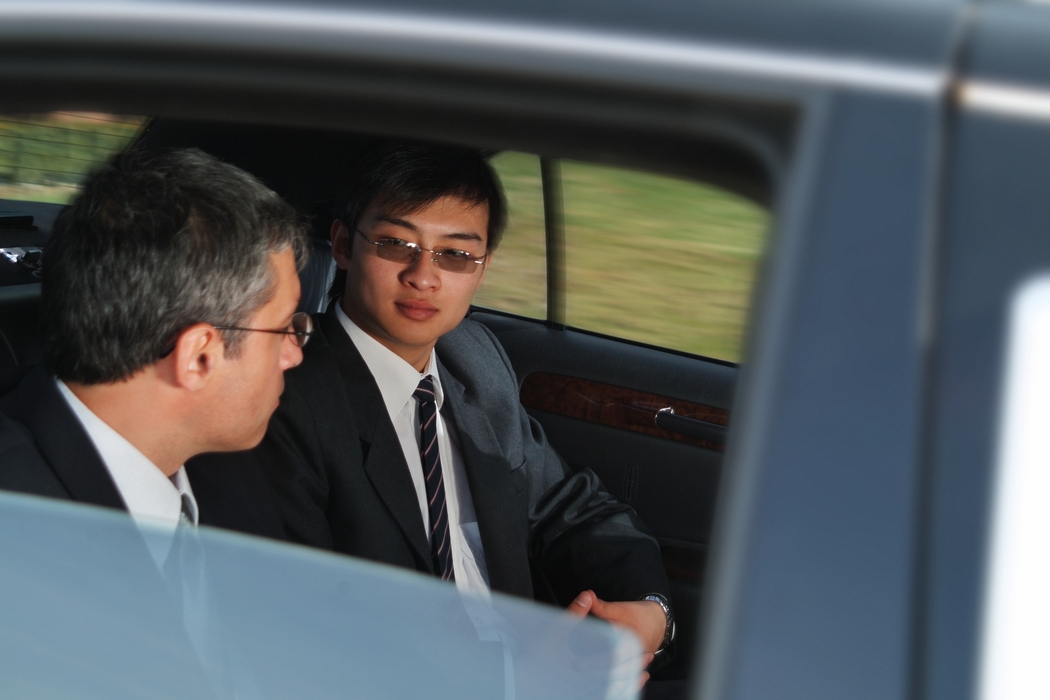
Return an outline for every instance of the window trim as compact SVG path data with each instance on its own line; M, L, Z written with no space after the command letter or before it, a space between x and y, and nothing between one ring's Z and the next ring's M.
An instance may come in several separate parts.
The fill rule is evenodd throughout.
M559 160L540 155L540 165L545 236L546 282L547 307L546 322L549 327L556 330L565 329L567 300L566 291L566 253L563 220L562 192Z

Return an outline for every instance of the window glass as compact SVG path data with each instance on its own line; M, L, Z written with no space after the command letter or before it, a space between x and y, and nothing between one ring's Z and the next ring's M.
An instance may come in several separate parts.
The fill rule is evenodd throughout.
M87 174L113 153L124 149L143 127L146 117L91 113L54 112L40 115L0 115L0 199L61 203L67 203L77 192L82 181Z
M503 152L492 158L491 162L502 182L507 197L509 213L507 229L488 267L485 281L473 300L475 305L533 318L546 318L546 271L544 213L540 164L538 156L514 152Z
M567 161L560 162L566 247L566 323L574 327L719 359L738 361L741 355L751 290L770 223L766 210L750 201L710 185L627 170Z

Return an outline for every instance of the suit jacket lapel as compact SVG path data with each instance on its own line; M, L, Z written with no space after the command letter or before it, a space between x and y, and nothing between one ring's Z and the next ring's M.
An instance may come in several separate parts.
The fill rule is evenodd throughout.
M494 431L484 411L467 400L463 386L439 360L439 368L444 395L452 420L446 422L455 433L462 456L484 550L491 589L529 597L533 596L527 552L528 548L527 501L515 485L511 466L503 456Z
M428 570L433 572L430 550L414 486L399 440L385 408L378 386L368 367L338 320L333 304L320 319L321 330L332 349L335 360L346 388L350 409L350 418L364 445L364 470L404 535Z
M37 447L73 500L123 510L127 508L94 445L61 394L51 375L41 367L36 367L18 386L22 421L34 436Z

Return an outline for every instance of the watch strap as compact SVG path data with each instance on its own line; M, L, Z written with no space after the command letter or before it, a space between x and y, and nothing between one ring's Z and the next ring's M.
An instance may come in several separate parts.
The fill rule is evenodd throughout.
M659 649L654 653L659 654L665 650L674 639L676 630L675 622L672 610L669 602L666 597L658 593L650 593L640 598L641 601L649 601L654 602L661 606L665 614L666 620L665 634Z

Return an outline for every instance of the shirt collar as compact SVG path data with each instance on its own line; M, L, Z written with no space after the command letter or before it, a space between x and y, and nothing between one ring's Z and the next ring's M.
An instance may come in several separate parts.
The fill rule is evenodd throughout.
M426 368L421 374L411 365L365 332L348 317L341 307L341 303L336 303L337 317L362 357L376 381L389 415L393 417L399 414L411 399L421 379L428 375L432 377L435 389L435 400L438 411L443 405L443 395L436 356L436 352L432 349Z
M130 513L136 521L145 520L172 525L179 523L183 502L183 494L187 495L189 515L193 523L197 525L198 517L196 502L185 470L182 466L170 479L134 446L96 415L61 380L55 379L59 390L87 433L103 461Z

